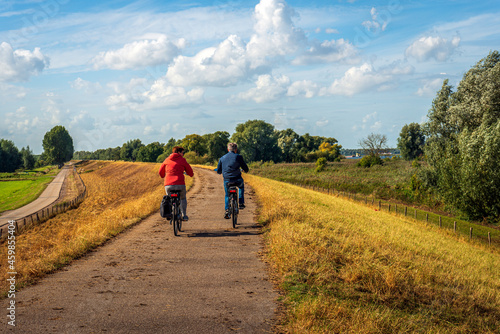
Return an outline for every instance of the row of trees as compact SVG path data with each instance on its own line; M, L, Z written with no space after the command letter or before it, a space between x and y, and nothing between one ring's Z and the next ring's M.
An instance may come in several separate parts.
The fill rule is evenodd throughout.
M0 139L0 172L13 172L18 169L23 169L28 170L33 168L51 164L61 164L71 159L74 151L72 139L67 130L62 126L56 126L45 134L42 143L44 151L40 156L35 157L28 146L19 150L11 140Z
M419 176L423 186L428 189L435 189L445 202L473 219L500 219L500 157L500 52L493 51L469 70L463 77L456 90L445 80L428 113L428 121L421 126L415 123L404 126L397 143L403 157L410 159L423 155L430 167L421 171Z
M35 165L35 158L32 152L28 146L19 150L11 140L0 139L0 172L13 172L19 168L28 169L32 169Z
M172 138L166 143L155 142L145 145L138 139L131 140L119 147L98 150L94 152L80 151L74 153L74 159L92 159L155 162L161 162L170 155L174 146L179 145L184 147L186 151L185 157L189 162L201 163L218 161L220 157L227 153L227 143L231 141L238 143L239 151L248 162L257 161L292 162L298 162L315 161L319 158L323 157L329 161L333 161L340 158L340 146L335 138L330 137L312 136L308 134L300 135L291 129L281 130L276 130L273 125L261 120L250 120L237 126L235 132L231 137L227 131L219 131L205 135L191 134L177 140Z

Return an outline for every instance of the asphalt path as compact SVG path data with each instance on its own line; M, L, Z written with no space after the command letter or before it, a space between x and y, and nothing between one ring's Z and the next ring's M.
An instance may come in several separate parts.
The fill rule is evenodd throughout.
M16 293L16 328L9 326L5 315L0 320L2 332L12 331L18 333L259 333L272 333L275 318L277 293L268 279L267 268L261 257L263 245L260 229L254 218L256 206L250 189L245 189L247 208L240 211L239 224L236 229L232 228L231 221L223 219L224 205L224 195L221 176L210 170L195 168L195 184L188 193L188 215L190 220L183 225L183 230L178 237L173 236L173 227L156 213L67 267Z
M52 181L48 185L47 187L37 199L30 203L18 209L4 212L0 215L0 229L4 229L5 231L9 221L16 220L20 220L25 217L29 216L54 203L59 197L64 180L73 167L70 165L65 165Z

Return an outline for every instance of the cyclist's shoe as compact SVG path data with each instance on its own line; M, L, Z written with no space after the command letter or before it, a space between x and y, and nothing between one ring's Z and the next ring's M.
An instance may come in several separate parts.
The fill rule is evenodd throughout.
M169 214L166 216L166 220L172 221L170 220L172 220L172 216L173 215Z
M188 221L189 220L188 216L183 216L182 219L184 221Z
M224 216L225 219L230 219L231 214L230 214L229 210L226 210Z
M239 209L244 209L245 208L245 204L244 203L240 203L239 205Z

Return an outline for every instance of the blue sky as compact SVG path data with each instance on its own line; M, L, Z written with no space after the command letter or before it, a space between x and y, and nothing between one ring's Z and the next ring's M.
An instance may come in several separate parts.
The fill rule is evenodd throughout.
M478 61L500 47L500 4L496 1L407 1L403 0L363 1L359 0L299 1L264 0L260 1L125 1L26 0L0 2L0 87L1 109L0 138L10 139L20 148L29 145L37 155L42 152L43 135L55 125L64 125L72 135L76 150L93 150L118 146L131 139L139 138L146 144L154 141L165 142L172 137L180 139L189 134L203 134L223 130L232 134L237 124L253 119L262 119L280 129L293 128L297 133L335 137L344 148L357 148L359 140L371 133L385 134L393 148L403 124L424 122L433 98L445 78L455 87L466 71Z

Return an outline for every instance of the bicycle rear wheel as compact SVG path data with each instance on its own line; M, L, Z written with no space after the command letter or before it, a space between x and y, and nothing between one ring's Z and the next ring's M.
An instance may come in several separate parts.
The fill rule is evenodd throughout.
M178 220L177 218L178 226L178 232L182 232L182 222L183 220L181 210L181 205L182 204L178 203L177 208L177 214Z
M172 205L173 223L174 235L177 236L178 236L179 229L178 220L179 219L177 211L178 211L178 206L176 202L175 201Z
M238 206L237 197L233 195L232 202L231 200L232 212L231 211L232 218L232 222L233 228L236 228L237 221L238 215Z

